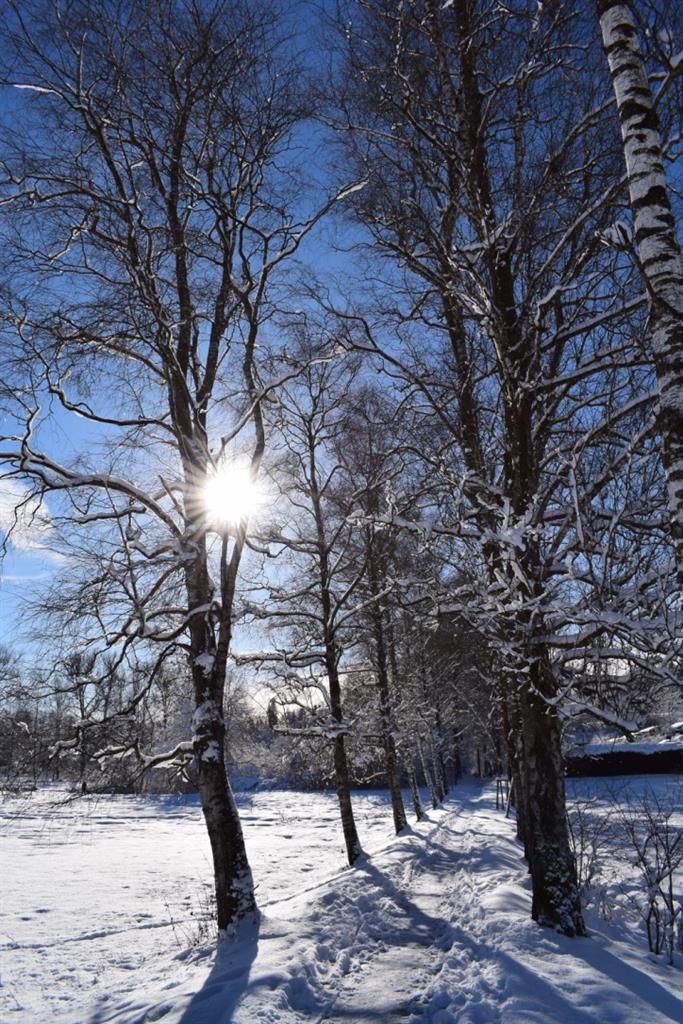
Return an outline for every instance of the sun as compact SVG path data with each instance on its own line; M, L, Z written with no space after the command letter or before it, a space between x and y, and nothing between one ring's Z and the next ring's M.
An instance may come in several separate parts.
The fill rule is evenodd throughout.
M203 501L209 518L214 526L219 528L236 527L257 513L265 500L263 490L260 484L252 479L249 469L243 465L225 462L208 476L203 487Z

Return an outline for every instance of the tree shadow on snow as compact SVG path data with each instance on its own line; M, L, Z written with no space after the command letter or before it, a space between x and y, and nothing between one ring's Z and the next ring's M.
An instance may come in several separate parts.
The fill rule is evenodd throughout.
M578 945L574 955L582 959L594 970L601 973L621 987L631 992L640 1000L651 1005L654 1011L669 1018L677 1024L683 1020L683 1001L664 987L653 977L637 967L621 960L598 943L590 942Z
M378 922L382 940L387 945L400 946L406 944L421 946L439 946L441 936L446 940L449 925L442 919L433 917L420 909L409 897L406 892L397 887L393 881L366 858L359 866L359 870L368 875L374 886L382 891L407 917L405 928L396 927L396 922L392 921L390 927L385 931Z
M201 989L190 999L178 1024L228 1024L233 1018L234 1011L245 992L250 988L250 969L257 956L261 922L258 914L253 920L242 923L238 937L221 942L217 948L213 966Z
M591 939L568 939L543 930L544 940L555 946L554 954L559 964L563 955L567 956L566 978L570 989L581 995L581 978L587 978L595 999L595 987L590 975L579 967L575 961L582 961L596 974L604 974L606 987L600 989L605 1019L617 1020L620 989L631 993L643 1005L643 1022L662 1015L677 1024L683 1021L681 1001L654 979L635 967L622 961ZM472 961L479 961L483 964L497 962L507 979L505 1000L508 1005L508 1012L516 1014L520 1020L541 1014L546 1024L592 1024L596 1021L595 1008L586 1009L579 1006L570 993L565 993L557 982L547 978L509 953L469 934L454 924L452 928L452 937L461 949L466 950ZM648 1014L647 1005L653 1010L653 1017ZM614 1007L609 1005L616 996Z
M242 923L237 939L224 941L216 949L213 966L201 989L193 995L184 1010L177 1024L230 1024L236 1007L245 992L250 986L250 971L258 951L260 920L256 915L252 920ZM132 1024L150 1024L157 1021L162 1022L166 1016L177 1008L177 995L171 993L167 1000L162 999L153 1005L125 1001L115 1008L116 1019L124 1019ZM99 1005L88 1018L88 1024L104 1024L112 1019L112 1006L107 996L99 1000ZM175 979L169 977L168 992L173 992Z

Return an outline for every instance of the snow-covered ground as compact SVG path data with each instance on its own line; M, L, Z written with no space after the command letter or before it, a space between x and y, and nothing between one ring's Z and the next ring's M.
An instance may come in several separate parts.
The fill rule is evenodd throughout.
M303 1021L355 1024L422 1021L440 1024L666 1024L683 1021L683 960L672 967L649 954L636 908L635 875L628 850L616 851L601 834L588 914L591 938L573 941L531 923L528 880L512 822L495 809L495 786L463 783L446 805L392 840L390 808L383 793L358 793L354 803L367 855L357 869L346 869L334 795L267 791L242 795L240 803L262 914L259 924L246 928L240 942L214 951L205 929L210 890L208 848L197 800L192 797L104 797L58 803L53 789L1 805L1 1024L86 1024L163 1022L169 1024L292 1024ZM609 780L572 782L586 832L604 820L615 797ZM671 778L615 780L621 805L634 802L645 785L655 785L664 803L679 799Z

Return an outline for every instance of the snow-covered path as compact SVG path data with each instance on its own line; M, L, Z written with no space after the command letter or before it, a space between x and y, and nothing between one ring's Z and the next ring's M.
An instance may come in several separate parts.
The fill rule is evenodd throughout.
M358 869L354 886L344 886L345 891L321 895L327 912L345 922L353 922L353 941L346 949L336 986L331 987L327 1002L318 1019L333 1024L353 1021L358 1023L408 1019L420 1013L422 996L451 944L451 929L444 916L446 894L452 890L454 866L447 835L456 825L454 815L441 817L427 835L404 835L400 844L376 857L366 859Z
M369 853L355 870L343 868L331 802L318 795L258 794L245 810L245 826L257 875L261 880L261 921L245 931L240 943L179 949L157 909L140 903L154 874L142 841L146 811L149 831L171 842L165 804L154 814L139 804L137 839L128 852L138 851L130 903L118 906L118 921L104 914L108 884L122 900L121 879L92 874L92 857L78 860L80 897L93 908L96 939L80 943L82 927L70 942L66 917L58 918L59 891L55 896L53 939L46 943L37 921L25 923L35 940L5 945L0 1007L1 1024L42 1024L49 1019L69 1024L369 1024L679 1024L683 1019L683 971L648 957L640 931L593 918L590 939L570 940L532 924L527 874L512 822L496 811L492 786L459 785L453 800L395 839L387 839L390 829L387 803L377 795L358 794L357 805ZM171 807L179 839L163 861L164 870L179 877L166 880L165 891L181 893L200 849L192 844L202 836L190 806ZM114 856L126 837L112 828L108 844L96 845L99 858ZM111 821L119 814L130 826L131 802L111 802ZM87 992L89 947L95 951L97 985ZM66 848L54 834L55 869ZM126 955L131 963L124 981L121 968ZM43 922L54 916L46 902ZM21 870L32 871L30 857ZM35 980L26 977L33 963ZM136 894L135 877L144 884ZM33 859L42 864L40 848Z
M429 874L407 880L410 897L402 896L386 874L365 869L370 876L369 883L385 893L383 910L390 919L390 928L378 927L376 922L368 928L364 957L357 959L354 970L344 976L337 994L332 997L322 1019L333 1024L341 1024L350 1020L363 1024L380 1020L404 1020L419 1013L421 998L449 945L449 927L441 920L442 886L446 881L447 867L445 863Z
M352 871L348 870L293 897L266 903L259 926L242 944L236 957L230 948L222 949L204 986L193 997L180 1019L181 1024L221 1024L258 1021L274 1024L303 1021L332 1024L411 1020L422 1013L421 999L451 943L449 924L440 917L453 868L452 852L442 838L455 827L456 808L431 813L430 820L367 857ZM137 1024L139 1017L122 1018L128 1024Z

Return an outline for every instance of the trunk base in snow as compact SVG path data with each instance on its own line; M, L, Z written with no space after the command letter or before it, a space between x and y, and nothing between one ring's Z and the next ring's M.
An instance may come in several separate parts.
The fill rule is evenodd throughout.
M219 934L223 939L234 933L234 928L257 912L252 873L248 862L239 814L222 760L214 762L200 761L199 785L201 802L212 851L216 902L216 920Z
M532 918L540 924L556 928L569 937L586 935L582 912L574 856L571 848L565 804L564 768L561 750L561 729L555 709L536 693L528 692L520 695L521 749L521 764L518 769L518 815L532 882Z

